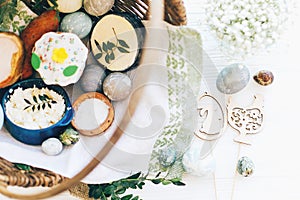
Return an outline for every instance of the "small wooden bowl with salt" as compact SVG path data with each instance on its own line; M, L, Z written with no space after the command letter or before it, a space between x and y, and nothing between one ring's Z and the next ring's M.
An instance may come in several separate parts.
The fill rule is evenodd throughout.
M88 92L90 93L85 93L80 96L73 104L73 106L75 113L74 117L71 123L75 129L84 135L90 136L97 135L102 133L109 128L112 123L114 119L114 109L110 101L107 97L100 93L96 92Z

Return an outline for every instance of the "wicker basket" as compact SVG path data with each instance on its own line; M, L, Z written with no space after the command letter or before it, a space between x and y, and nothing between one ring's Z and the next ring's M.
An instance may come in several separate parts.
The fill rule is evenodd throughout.
M5 195L10 197L24 199L28 199L21 195L13 195L9 193L4 189L8 186L33 187L40 186L47 187L51 187L57 185L63 185L68 179L58 174L43 169L32 167L26 170L20 169L19 165L10 162L0 157L0 192ZM182 0L166 0L164 8L165 8L165 14L164 12L165 21L173 25L179 26L187 24L186 13L185 8ZM138 16L142 19L149 19L149 6L150 0L116 0L113 9L115 11L124 11L133 13ZM30 0L23 0L28 5L30 5ZM51 193L52 195L56 194L62 191L62 190ZM68 188L69 184L64 185L64 190ZM35 198L43 198L48 196L38 196ZM120 136L115 137L116 142ZM80 176L76 178L80 181ZM96 165L97 160L93 165ZM112 144L115 143L111 140ZM107 149L109 152L109 147ZM98 160L99 163L99 157Z

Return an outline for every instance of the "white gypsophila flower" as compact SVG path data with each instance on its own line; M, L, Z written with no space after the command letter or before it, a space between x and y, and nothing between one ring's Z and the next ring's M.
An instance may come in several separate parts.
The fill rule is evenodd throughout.
M232 55L245 55L252 54L258 50L274 44L279 37L282 30L283 24L287 18L287 9L284 0L208 0L207 5L205 9L207 18L206 20L212 31L215 32L217 37L223 42L224 46L230 47L226 49L231 51Z

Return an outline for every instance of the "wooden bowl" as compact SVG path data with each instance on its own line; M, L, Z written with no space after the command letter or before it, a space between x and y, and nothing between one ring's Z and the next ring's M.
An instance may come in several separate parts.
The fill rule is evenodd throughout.
M97 135L102 133L108 129L112 123L114 119L114 109L109 99L104 95L100 93L96 92L88 92L90 93L85 93L78 97L78 98L73 104L73 108L75 112L75 115L71 123L75 129L84 135L89 136ZM95 106L95 102L86 102L84 101L91 99L99 100L107 106L103 112L107 112L106 118L103 120L98 124L96 124L96 127L92 127L87 129L82 127L82 123L86 123L83 125L85 125L92 122L92 121L96 122L94 118L100 115L102 113L95 113L92 112L97 110L95 109L91 109L91 107L85 107L88 108L84 110L85 113L82 113L83 111L81 111L83 108L79 111L80 106L85 102L85 106ZM81 119L85 119L88 121L80 122L76 120L80 120ZM84 114L88 116L81 116L79 115L84 115ZM92 125L95 126L95 124ZM81 125L78 124L80 123Z

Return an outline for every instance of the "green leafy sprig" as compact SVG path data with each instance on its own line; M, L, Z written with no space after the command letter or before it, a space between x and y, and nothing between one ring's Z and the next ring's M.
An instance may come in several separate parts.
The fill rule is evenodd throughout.
M94 42L96 46L100 52L95 55L96 60L100 59L105 53L105 62L108 64L115 59L115 53L117 49L120 53L129 53L129 51L128 49L130 48L128 44L123 40L118 38L114 28L112 28L114 35L116 39L116 43L110 42L112 41L102 42L102 44L101 46L97 40L94 40Z
M57 102L48 96L49 95L43 94L43 95L33 96L33 103L27 99L24 99L24 100L28 105L23 109L25 110L31 108L33 112L36 110L45 109L47 105L50 109L52 108L52 104L56 104Z
M134 189L142 189L145 184L146 181L149 181L155 184L158 184L167 185L171 184L179 186L183 186L185 185L179 178L169 179L163 178L159 178L160 174L160 173L157 174L155 178L151 179L152 178L147 178L148 175L144 175L140 172L126 178L111 182L112 183L94 184L89 184L89 197L91 198L105 200L140 200L139 196L134 196L133 194L129 194L125 195L124 194L128 188Z

